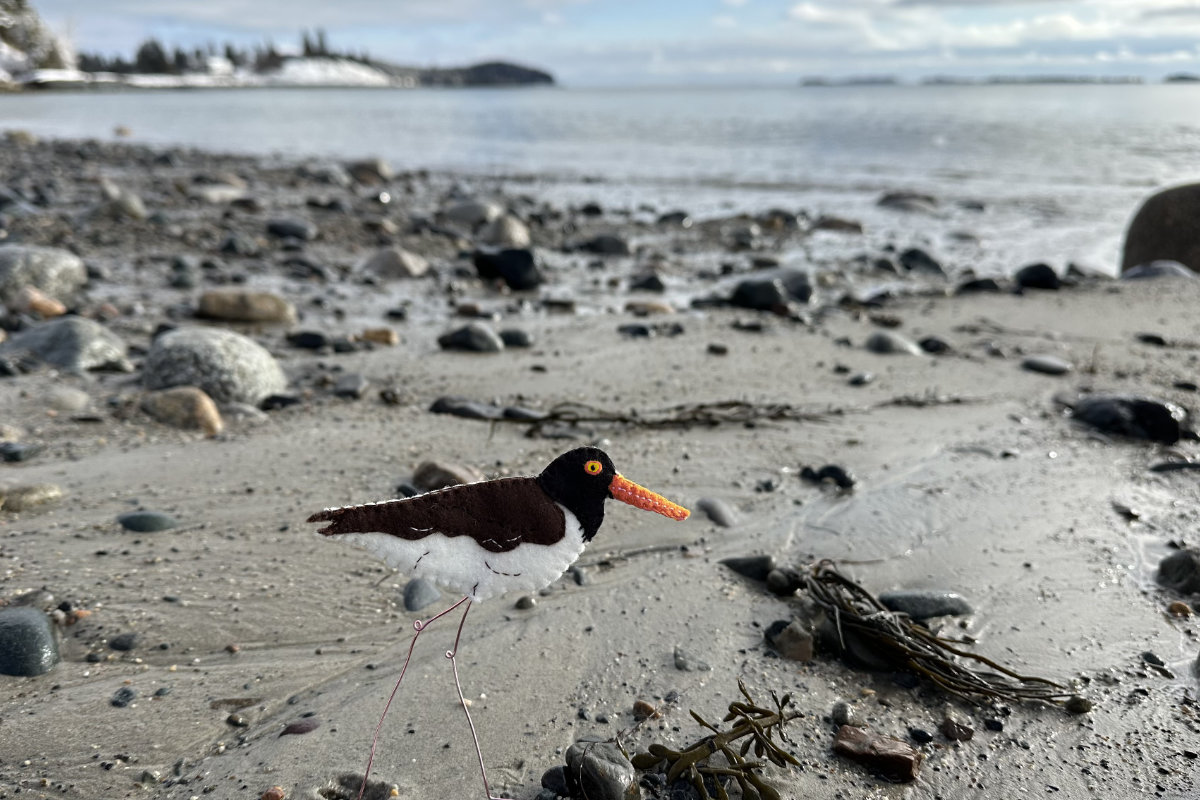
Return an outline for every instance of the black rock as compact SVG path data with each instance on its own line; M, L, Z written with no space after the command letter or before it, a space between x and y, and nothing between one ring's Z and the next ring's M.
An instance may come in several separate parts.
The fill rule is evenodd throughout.
M729 302L736 307L758 310L777 311L784 309L789 301L789 295L782 281L777 278L767 279L754 278L744 280L737 284Z
M50 671L59 661L58 644L51 620L39 608L17 607L0 608L0 674L16 676L36 676Z
M919 341L918 345L924 352L935 355L939 355L947 353L952 350L951 346L944 340L935 336L926 336Z
M634 277L631 281L630 289L636 291L644 291L660 293L665 291L666 286L661 277L655 273L650 273Z
M737 573L754 580L765 582L769 574L775 567L775 562L773 556L767 555L735 557L723 559L720 563Z
M857 481L848 470L837 465L826 465L817 470L807 466L801 468L800 477L806 480L817 483L831 482L839 488L844 490L851 489Z
M296 331L287 335L287 340L290 345L297 348L315 350L328 346L331 338L324 333L317 331Z
M995 732L1002 732L1005 728L1002 720L995 718L986 718L984 721L984 726L987 730Z
M661 214L656 221L660 225L674 225L689 229L693 224L693 218L686 212L681 210L677 210Z
M471 419L482 419L491 420L504 418L504 408L493 404L475 401L459 396L444 396L436 399L429 409L431 413L446 414Z
M293 239L304 241L308 241L316 238L318 231L317 227L312 222L299 218L279 218L268 221L266 228L268 234L278 238Z
M911 739L919 745L929 744L934 738L932 734L923 729L915 727L909 727L908 732Z
M113 637L109 641L109 647L113 650L122 652L126 652L135 649L138 643L139 638L139 634L135 632L126 632Z
M907 272L923 272L945 276L945 271L941 264L925 251L919 248L909 248L902 252L899 257L900 266Z
M636 793L637 772L615 743L591 740L578 740L568 748L566 755L566 777L572 797L585 797L589 800L625 800Z
M1183 549L1171 554L1160 561L1156 577L1160 585L1182 594L1193 594L1200 593L1200 551L1192 549Z
M477 352L501 352L504 348L504 342L497 333L488 326L479 322L473 322L463 327L442 335L438 339L438 343L443 349L452 350L461 350Z
M768 590L777 595L783 597L790 596L806 584L803 575L796 570L788 567L778 567L769 572L766 580Z
M541 779L541 786L545 789L550 790L557 797L564 797L568 796L568 789L566 775L566 768L562 765L558 765L547 770L543 775Z
M1021 268L1014 274L1014 281L1018 287L1023 288L1050 290L1058 290L1061 284L1059 277L1053 268L1043 263L1036 263Z
M252 239L240 233L233 232L226 237L218 248L220 252L227 254L250 257L257 255L259 252L259 248L256 242Z
M271 394L264 398L259 404L259 408L264 411L271 411L280 409L299 404L302 400L298 395L286 394Z
M955 289L956 294L987 293L997 293L1002 291L1001 285L993 278L976 278L964 282Z
M967 601L959 594L953 591L930 589L932 590L898 590L881 593L878 598L883 605L890 610L904 613L913 619L920 620L941 616L960 616L972 614L973 610Z
M477 249L472 256L472 261L479 276L485 280L502 279L508 287L515 291L525 291L534 289L543 284L544 279L538 267L532 250L523 248L511 248L497 250Z
M0 442L0 460L11 463L27 461L42 450L42 446L28 443L12 442Z
M1087 395L1075 402L1073 409L1074 418L1103 432L1169 444L1175 444L1185 433L1184 423L1189 415L1183 408L1173 403L1145 397L1120 395Z
M138 532L156 532L170 529L178 526L178 521L170 515L162 512L150 511L137 511L119 514L116 521L127 530Z
M621 237L611 234L600 234L581 243L578 248L583 251L602 255L625 256L631 255L632 250L628 241Z
M137 697L137 691L131 687L126 686L118 689L113 695L110 701L111 705L118 708L128 707Z
M499 331L499 335L506 348L528 348L533 346L533 338L527 331L520 329L510 328Z

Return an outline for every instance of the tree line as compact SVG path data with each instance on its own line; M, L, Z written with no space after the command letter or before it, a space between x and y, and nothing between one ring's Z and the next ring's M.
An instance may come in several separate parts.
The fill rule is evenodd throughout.
M208 71L210 58L223 57L236 69L252 69L256 71L268 71L280 67L285 58L270 40L249 48L227 43L222 46L212 43L190 49L165 46L155 38L149 38L141 44L131 60L119 55L111 56L95 53L80 53L78 57L79 69L88 72L109 72L121 74L177 74ZM328 45L325 30L317 29L312 32L303 31L301 35L302 54L306 57L342 58L368 64L372 61L365 51L356 53L331 49Z

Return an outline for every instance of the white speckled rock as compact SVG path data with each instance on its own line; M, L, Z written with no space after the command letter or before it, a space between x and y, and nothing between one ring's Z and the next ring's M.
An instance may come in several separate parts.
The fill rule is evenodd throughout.
M145 360L142 383L150 390L189 385L198 387L218 403L238 402L256 404L267 396L284 392L287 387L287 379L278 363L268 351L247 337L222 329L186 328L161 335L154 343Z
M79 257L69 251L55 248L13 244L0 246L0 302L7 304L15 302L21 290L26 287L33 287L53 298L61 300L67 298L81 288L87 280L85 265Z
M0 353L28 354L43 362L74 373L81 373L92 369L109 368L128 370L132 369L126 358L126 344L122 339L99 323L89 319L71 316L48 321L13 335L9 340L0 345Z

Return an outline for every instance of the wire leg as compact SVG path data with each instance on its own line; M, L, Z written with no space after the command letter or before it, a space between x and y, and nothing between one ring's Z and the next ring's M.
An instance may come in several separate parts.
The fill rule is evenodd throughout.
M471 732L478 760L487 800L507 800L507 798L492 795L487 777L485 765L476 731L462 690L457 668L456 657L464 623L471 606L469 599L460 621L454 644L454 648L445 654L450 661L459 698Z
M454 610L464 603L470 599L465 597L448 608L425 621L415 620L413 624L415 632L400 674L396 683L386 703L375 731L367 764L358 796L358 800L362 800L373 763L383 722L403 679L412 656L415 645L421 633L429 624ZM461 622L459 631L461 635Z

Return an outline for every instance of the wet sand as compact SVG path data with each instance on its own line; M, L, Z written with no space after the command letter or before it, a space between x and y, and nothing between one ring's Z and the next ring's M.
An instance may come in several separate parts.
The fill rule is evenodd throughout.
M340 775L361 775L379 713L400 669L415 618L399 600L405 580L362 551L317 538L302 520L323 507L389 498L420 462L434 458L474 466L489 476L533 473L575 443L601 443L625 475L685 505L717 497L737 508L738 524L721 528L697 513L683 525L612 503L599 535L581 559L582 579L567 575L521 611L508 596L475 607L463 636L459 665L494 787L520 800L537 797L540 778L579 736L616 737L632 752L656 741L679 745L703 735L686 711L720 719L741 678L755 694L792 692L803 715L789 729L801 768L764 771L783 797L991 798L1020 796L1189 798L1195 795L1197 620L1165 613L1176 597L1154 586L1153 570L1171 540L1192 542L1199 493L1191 472L1149 473L1151 463L1196 453L1190 440L1171 447L1099 436L1066 418L1054 394L1089 389L1150 394L1190 406L1195 395L1172 385L1196 378L1198 281L1088 281L1053 292L897 296L882 309L909 339L935 334L954 348L942 356L875 355L862 345L879 327L871 311L813 304L794 318L740 309L703 307L645 319L622 311L629 294L609 276L636 270L631 258L553 272L580 304L566 315L488 288L463 271L453 242L398 236L434 258L439 282L418 284L397 347L318 355L285 346L281 327L244 328L275 352L303 402L206 438L122 410L141 392L137 373L72 376L43 370L0 380L0 420L46 448L34 460L0 466L3 484L57 483L66 493L61 503L17 514L0 510L0 598L41 588L93 614L62 630L62 663L40 678L0 678L0 797L256 797L275 784L295 798L355 796L332 788ZM962 592L977 612L962 623L980 652L1019 670L1075 685L1096 707L1084 716L1029 705L977 710L920 683L914 690L821 653L807 664L779 658L762 637L767 625L796 614L796 605L718 564L725 557L760 553L797 567L830 557L869 589L942 588ZM447 619L425 633L382 733L372 778L408 797L480 796L473 751L445 657L455 626ZM545 409L569 400L621 412L727 400L792 404L819 419L659 430L597 423L577 441L526 437L527 426L430 414L429 404L447 394ZM112 301L125 312L109 326L142 347L165 312L162 241L140 245L136 226L91 226L72 237L84 256L115 271L86 290L92 302ZM906 740L911 726L935 732L948 706L973 722L975 738L956 745L935 734L915 784L891 785L833 754L832 705L853 700L871 729ZM373 288L350 281L289 283L265 260L246 285L275 289L307 310L300 327L350 331L378 314ZM434 298L450 284L449 297L486 304L532 335L534 347L491 354L442 352L436 338L457 321ZM97 413L87 421L47 412L47 397L63 384L84 389ZM182 526L153 534L122 531L115 517L137 507L169 512ZM801 481L801 466L845 465L859 481L849 494ZM332 397L320 376L359 372L375 387L357 402ZM1021 370L1021 354L1055 354L1076 366L1061 378ZM619 325L678 321L681 335L628 338ZM352 262L371 245L317 242L307 250ZM595 224L638 240L668 235L607 217ZM61 220L23 227L24 242L54 244ZM673 665L676 646L713 666L711 671L682 672ZM634 701L662 706L663 718L634 726ZM106 642L132 630L140 646L117 653ZM1144 651L1157 653L1176 678L1146 668ZM435 197L451 182L434 176L415 191ZM320 723L304 735L279 735L301 718ZM314 294L329 297L344 313L304 305ZM128 708L109 704L122 686L138 693ZM686 248L670 272L690 284ZM1159 332L1170 346L1143 345L1136 333ZM860 370L876 374L866 387L846 384ZM383 403L374 388L395 388L399 404ZM746 253L695 257L746 261Z

